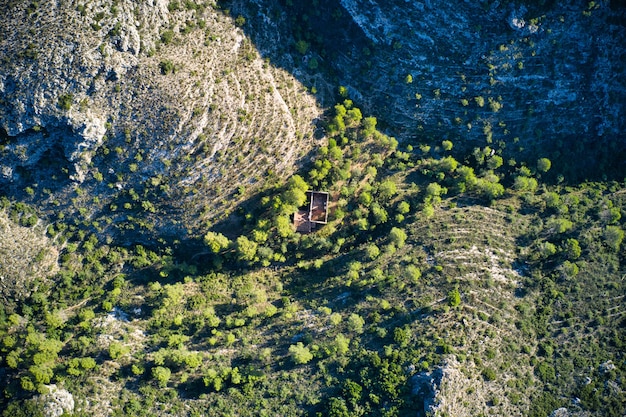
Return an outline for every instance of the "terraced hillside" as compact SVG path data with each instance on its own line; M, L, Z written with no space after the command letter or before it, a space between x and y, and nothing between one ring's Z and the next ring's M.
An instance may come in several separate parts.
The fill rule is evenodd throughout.
M606 42L589 61L604 65L620 53L615 43L622 35L614 3L529 6L528 14L544 10L546 15L514 29L499 18L522 9L516 3L462 2L469 9L441 8L434 3L369 2L343 1L338 3L171 1L80 1L66 2L10 3L0 20L1 38L0 166L0 412L3 417L40 416L482 416L623 416L626 411L624 275L626 212L624 165L607 159L592 167L585 158L567 158L542 142L536 127L553 121L563 132L581 128L582 151L598 127L588 113L576 119L571 97L579 71L562 52L548 57L568 30L548 31L561 14L578 31L577 44L588 46L586 34L605 21L612 33L597 33ZM503 65L534 48L530 26L546 27L535 44L546 63L556 59L553 102L563 105L565 122L556 124L550 104L532 116L493 94L512 87L502 75L524 70ZM458 58L469 44L468 60L493 43L504 46L486 57L494 84L478 76L455 90L453 79L429 70ZM594 92L609 145L602 152L618 159L621 143L612 115L620 109L622 61L618 61L605 90ZM297 233L293 214L308 204L308 190L327 191L329 222L311 233ZM427 28L447 22L452 29L428 50ZM484 10L485 25L467 32L466 13ZM521 78L519 98L536 86L536 78ZM586 88L608 80L603 65ZM432 18L406 25L417 10ZM579 183L571 171L600 180ZM474 127L452 122L451 117L466 117ZM421 73L405 74L418 59ZM406 127L407 120L425 127L415 131ZM462 65L482 74L474 60Z
M315 122L321 112L314 99L293 76L264 62L233 19L212 3L188 3L113 1L104 2L34 3L12 2L0 23L4 35L1 50L3 63L0 73L2 97L2 184L12 193L37 203L47 213L57 212L60 205L93 221L118 223L139 213L152 218L147 222L165 231L168 227L155 218L165 213L186 223L176 233L218 217L232 208L239 188L258 189L262 179L278 178L293 171L317 141L314 137ZM96 205L90 199L96 194L101 201ZM132 209L123 209L129 199Z

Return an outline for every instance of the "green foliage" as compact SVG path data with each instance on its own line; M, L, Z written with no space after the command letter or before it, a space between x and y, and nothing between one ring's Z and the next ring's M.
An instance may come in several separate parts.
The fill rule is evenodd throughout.
M163 75L167 75L175 72L175 68L174 63L170 60L164 60L159 63L159 68L161 72Z
M460 305L461 303L461 296L459 291L457 287L448 293L447 301L449 306L452 307L456 307Z
M301 54L304 55L308 52L310 45L309 43L303 40L300 40L296 42L295 46L296 50Z
M352 313L348 318L347 326L350 331L356 333L362 333L364 329L365 321L361 316L355 313Z
M393 227L389 233L389 237L390 241L394 246L398 248L402 248L405 244L407 237L407 235L405 231L399 228L395 227Z
M171 376L171 371L168 367L158 366L152 369L152 374L153 378L157 381L158 386L163 388L167 386Z
M129 353L129 351L128 347L124 346L124 345L118 342L112 342L109 346L108 352L110 357L114 360L119 358Z
M243 15L238 15L236 19L235 20L235 25L238 27L242 27L245 25L246 21L245 17L241 16Z
M515 177L513 188L519 191L524 191L533 192L537 190L538 184L536 179L520 175L520 176Z
M605 228L603 236L607 245L615 251L619 251L622 242L624 238L624 231L618 226L609 225Z
M550 160L547 158L540 158L537 162L537 167L538 171L542 172L546 172L550 170L552 164Z
M208 232L204 237L204 243L208 246L212 253L218 253L230 247L231 243L227 237L220 233Z
M334 342L334 350L337 354L342 355L349 353L350 339L340 333L335 337Z
M258 245L256 242L250 240L245 236L239 236L236 241L236 251L238 259L242 261L252 262L256 260Z
M289 347L289 352L295 364L305 364L309 362L313 359L313 355L310 351L309 348L304 346L302 342L298 342L298 343Z
M372 260L377 258L380 254L380 250L375 244L371 244L366 247L366 253L368 258Z
M485 380L488 381L493 381L497 379L497 375L496 371L491 368L485 368L484 370L483 368L482 374Z
M71 108L74 96L71 94L64 94L58 97L58 106L62 109L68 112Z
M389 180L384 180L386 181L381 182L378 188L378 194L381 199L386 200L390 199L397 194L397 186L393 181Z
M172 41L174 37L174 32L171 30L167 30L162 33L161 34L161 43L162 41L165 45L169 45Z

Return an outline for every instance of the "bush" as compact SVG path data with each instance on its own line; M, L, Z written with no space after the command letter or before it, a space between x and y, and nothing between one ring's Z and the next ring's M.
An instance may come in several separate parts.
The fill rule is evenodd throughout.
M309 362L313 359L313 355L308 348L304 346L302 342L299 342L295 345L291 345L289 349L290 354L294 363L299 364L305 364Z
M497 378L497 374L496 371L491 368L486 368L482 371L482 375L486 381L493 381Z
M68 112L71 108L72 103L73 99L73 95L71 94L65 94L60 96L58 100L58 104L60 108Z
M624 231L618 226L606 226L604 233L604 238L608 246L614 250L618 251L622 242L624 238Z
M152 376L156 379L159 386L163 388L166 387L169 380L171 376L171 371L168 367L158 366L152 369Z
M461 304L461 298L459 290L456 287L455 289L449 292L448 295L447 299L448 301L448 305L451 307L455 307Z
M175 68L173 62L169 60L165 60L160 62L159 67L162 74L165 75L175 72Z

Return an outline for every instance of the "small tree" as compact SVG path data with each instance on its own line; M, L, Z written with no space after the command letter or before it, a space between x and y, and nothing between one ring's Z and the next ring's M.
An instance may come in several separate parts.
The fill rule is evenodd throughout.
M389 180L384 180L386 181L381 182L379 186L378 187L378 193L381 199L386 200L390 199L392 197L397 193L397 187L396 185L393 181Z
M238 259L244 261L253 262L256 258L258 246L256 242L250 240L245 236L239 236L236 241L236 248Z
M309 362L313 359L313 355L308 348L304 346L302 342L299 342L295 345L291 345L289 348L289 352L291 356L293 361L297 364L305 364Z
M389 235L391 243L397 247L398 248L400 248L404 246L407 238L407 234L402 229L395 227L393 227L390 232Z
M366 249L366 253L368 258L372 260L377 258L380 254L380 249L374 244L370 244Z
M356 333L362 333L365 322L363 318L359 315L355 313L354 313L349 316L348 321L348 329Z
M461 301L461 297L458 288L456 288L451 291L448 294L447 301L448 299L448 305L451 307L456 307L460 305Z
M604 237L606 242L608 246L612 248L613 250L618 251L622 242L624 238L624 231L618 226L606 226L604 233Z
M152 369L152 376L156 379L159 386L163 388L167 386L167 384L171 376L171 371L168 367L158 366Z
M537 169L541 172L547 172L551 167L551 161L547 158L540 158L537 162Z
M310 46L309 43L303 40L300 40L296 42L295 47L296 49L300 54L305 55L308 51Z
M350 340L350 339L346 337L342 334L340 333L335 337L334 342L334 348L335 352L341 355L347 354L349 350Z
M229 239L222 234L213 232L208 232L204 237L204 242L210 249L214 253L218 253L228 248L231 243Z

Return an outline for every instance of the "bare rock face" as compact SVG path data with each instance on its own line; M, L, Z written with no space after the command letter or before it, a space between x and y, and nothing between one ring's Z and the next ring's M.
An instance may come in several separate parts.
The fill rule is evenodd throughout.
M15 194L29 186L35 190L33 201L42 201L38 193L47 188L45 196L64 204L78 187L81 195L96 193L108 204L125 192L150 178L162 188L171 204L170 213L186 204L185 211L196 224L200 219L197 215L209 198L222 202L219 209L205 212L204 221L223 215L237 198L225 198L241 187L255 188L263 174L279 175L291 173L316 143L313 121L321 114L316 102L289 73L267 65L232 19L211 2L184 5L163 0L142 2L109 0L69 3L50 0L29 4L12 0L0 20L0 31L5 35L0 41L0 146L0 183Z
M73 395L67 390L58 388L57 386L53 384L45 387L50 391L48 393L41 396L39 400L43 405L43 410L45 417L60 417L63 415L70 415L73 413L75 405Z
M472 1L342 0L338 3L321 1L318 7L286 6L285 15L295 8L306 15L295 29L296 36L316 41L323 56L319 59L335 71L338 80L362 108L380 118L395 137L408 142L440 144L442 139L452 140L459 151L466 152L476 147L500 148L505 157L531 161L538 154L551 158L557 167L570 165L573 159L580 161L582 175L617 167L626 170L620 159L626 151L624 108L626 101L626 69L623 46L626 42L626 9L607 2L582 3L578 2ZM262 45L268 25L263 25L256 36ZM298 35L298 27L308 25L309 35ZM279 61L283 53L280 45L275 45L275 55ZM274 2L257 0L266 11Z
M433 1L416 2L396 1L387 2L344 0L342 4L377 49L390 46L394 52L382 53L396 57L393 67L374 59L372 72L387 73L387 79L370 78L377 83L396 86L387 90L392 97L391 103L397 111L390 112L394 122L409 129L408 134L418 134L420 124L424 130L481 142L491 133L491 141L504 140L512 145L515 136L526 146L539 142L588 138L594 141L623 139L624 120L618 115L624 111L626 88L622 82L626 69L623 58L626 29L623 25L624 10L612 11L607 2L599 2L591 7L574 2L539 9L498 2L457 1L452 4ZM356 87L362 89L376 87L359 83ZM414 81L407 83L406 78L409 73ZM477 101L477 97L484 98L484 105ZM492 128L486 132L484 126Z
M419 373L413 376L410 381L411 384L412 394L418 398L423 404L423 415L431 415L436 412L439 402L438 396L439 394L439 388L443 374L443 368L439 367L431 372L425 372Z

